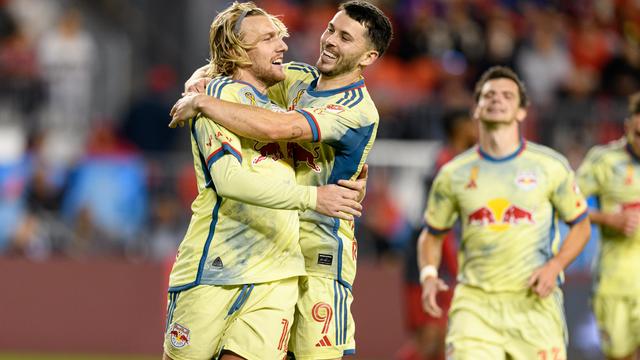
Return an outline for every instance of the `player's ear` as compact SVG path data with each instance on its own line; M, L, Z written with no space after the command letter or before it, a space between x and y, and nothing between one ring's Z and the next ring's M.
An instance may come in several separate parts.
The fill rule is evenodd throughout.
M519 122L521 122L526 118L527 110L521 107L517 110L516 116L516 120Z
M369 50L363 54L359 63L360 66L365 67L370 65L374 63L379 57L379 53L375 50Z

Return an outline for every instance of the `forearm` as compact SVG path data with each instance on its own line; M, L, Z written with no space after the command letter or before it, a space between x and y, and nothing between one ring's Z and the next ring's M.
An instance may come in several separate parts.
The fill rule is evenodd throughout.
M253 205L276 209L303 210L310 209L315 210L317 201L317 188L312 186L303 186L270 177L260 176L243 169L236 159L230 156L225 156L211 166L211 173L216 192L221 196Z
M202 113L224 127L241 136L261 141L304 141L312 139L312 135L303 115L296 112L280 113L257 107L229 102L203 95L199 95L194 100L194 105L197 111Z
M573 225L567 235L559 251L553 258L562 269L565 269L580 253L589 240L590 234L590 223L589 218L586 218L580 222Z
M442 253L442 249L443 235L437 235L430 234L425 228L421 233L418 239L417 249L418 257L418 264L420 269L422 269L426 266L431 265L437 269L440 265Z
M603 226L611 226L612 219L610 218L615 215L614 214L606 213L600 211L594 210L590 210L589 217L590 221L596 224Z

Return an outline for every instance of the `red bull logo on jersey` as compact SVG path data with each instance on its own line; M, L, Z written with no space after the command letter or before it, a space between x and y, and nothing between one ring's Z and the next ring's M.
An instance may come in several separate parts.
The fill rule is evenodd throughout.
M497 198L489 201L486 206L483 206L471 212L467 217L467 224L471 226L485 226L492 230L499 231L505 230L515 225L528 224L535 224L533 217L532 212L522 207L516 205L503 198Z
M173 347L178 348L182 348L188 345L190 341L189 337L190 331L189 329L177 323L173 323L170 330L170 340Z
M515 181L516 185L521 189L526 191L531 190L537 187L538 183L536 174L532 172L521 172L517 174Z
M312 152L308 150L304 147L296 143L287 143L287 153L289 157L293 159L294 163L294 167L298 167L298 163L302 163L307 165L310 169L317 173L318 173L322 170L316 161L320 156L319 151L319 147L315 147Z
M256 142L253 147L256 151L260 153L260 155L256 157L252 160L252 164L256 164L267 159L270 159L274 161L277 161L284 158L284 154L281 150L279 143L274 142L263 144L259 148L258 146L262 143Z

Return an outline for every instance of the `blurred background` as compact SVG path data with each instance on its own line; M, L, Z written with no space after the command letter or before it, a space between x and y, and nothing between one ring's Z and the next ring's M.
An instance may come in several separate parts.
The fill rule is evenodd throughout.
M0 284L0 358L28 358L26 354L51 354L64 358L157 358L161 352L168 273L187 226L196 189L187 129L167 129L169 110L182 91L182 85L194 69L205 64L208 56L208 29L213 18L230 1L200 0L105 0L83 1L45 0L0 0ZM628 95L640 89L640 0L525 1L511 0L388 0L375 2L392 18L395 36L388 53L365 72L366 84L381 114L378 139L369 158L370 172L364 216L358 221L359 267L355 285L358 359L399 359L412 340L404 300L406 284L415 281L415 238L420 227L426 192L438 161L458 138L473 139L455 118L467 116L472 100L472 87L482 71L497 63L514 67L524 80L533 101L523 128L525 138L551 146L565 155L576 168L589 147L621 137ZM592 261L599 237L596 230L590 244L569 270L565 288L571 359L600 359L597 330L588 307ZM338 7L336 1L273 0L256 2L271 13L281 15L290 32L286 59L316 63L320 35Z

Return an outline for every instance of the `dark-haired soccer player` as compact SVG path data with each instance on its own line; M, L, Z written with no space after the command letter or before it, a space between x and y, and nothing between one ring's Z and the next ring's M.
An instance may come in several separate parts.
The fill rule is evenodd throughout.
M418 253L425 311L434 316L441 316L441 310L436 302L436 293L447 288L436 272L440 261L443 236L459 217L462 227L458 283L449 313L449 323L446 341L448 359L566 359L566 333L561 290L557 287L563 271L582 249L588 240L590 230L585 201L574 182L574 175L565 158L551 149L523 140L518 127L526 116L527 97L523 84L513 71L504 67L494 67L485 72L476 85L473 115L479 124L479 146L459 155L441 169L430 192L425 218L427 227L419 237ZM571 228L560 250L555 252L559 236L557 219L565 220Z

